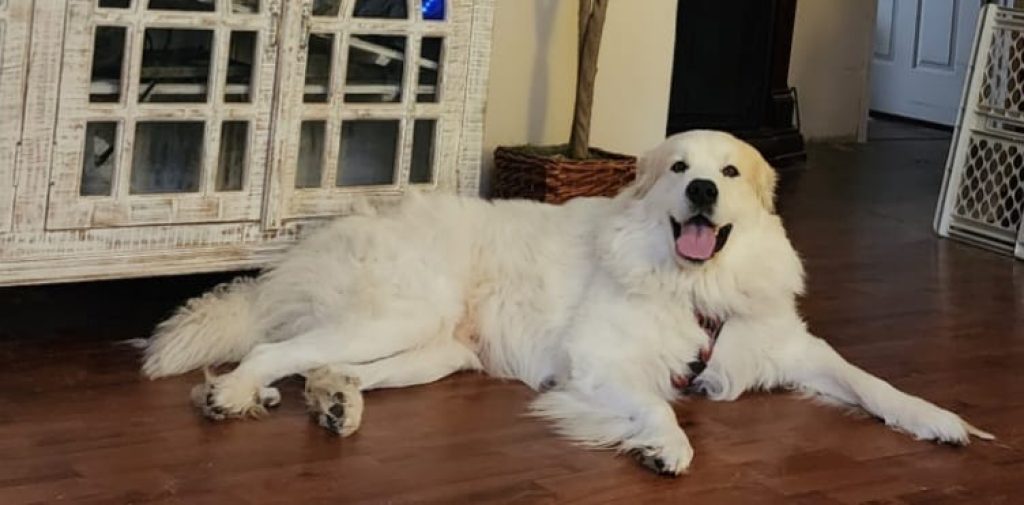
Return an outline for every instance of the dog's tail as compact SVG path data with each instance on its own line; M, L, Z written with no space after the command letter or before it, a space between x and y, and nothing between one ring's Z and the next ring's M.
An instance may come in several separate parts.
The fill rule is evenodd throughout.
M257 326L253 306L258 282L251 278L241 278L231 282L222 284L201 296L190 300L169 318L158 325L153 335L144 345L143 373L151 379L184 373L202 367L239 360L260 341L262 333Z

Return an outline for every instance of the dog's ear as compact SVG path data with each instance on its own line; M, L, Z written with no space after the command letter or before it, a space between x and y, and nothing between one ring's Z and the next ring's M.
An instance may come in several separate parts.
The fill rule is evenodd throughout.
M649 191L653 187L664 168L662 161L663 156L655 149L643 154L637 161L636 176L635 181L626 189L632 192L632 197L636 199L643 199Z
M756 192L763 206L771 213L775 213L775 193L777 182L777 172L764 158L760 159L754 180Z

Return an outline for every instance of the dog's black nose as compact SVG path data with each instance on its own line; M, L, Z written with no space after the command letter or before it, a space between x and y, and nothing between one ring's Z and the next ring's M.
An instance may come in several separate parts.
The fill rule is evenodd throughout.
M687 197L693 205L699 208L706 208L710 207L716 203L718 194L717 187L714 182L704 179L697 179L690 182L687 187L686 192Z

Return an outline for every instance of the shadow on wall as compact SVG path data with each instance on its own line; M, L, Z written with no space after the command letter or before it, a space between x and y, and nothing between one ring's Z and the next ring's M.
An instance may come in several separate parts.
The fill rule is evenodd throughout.
M572 109L572 95L575 87L576 13L576 1L534 0L496 0L487 107L485 117L484 148L480 187L482 194L488 195L491 187L494 148L501 145L542 144L567 141Z
M535 11L536 41L529 98L529 114L527 120L527 141L531 143L539 143L544 141L549 95L549 49L555 28L556 11L559 3L545 0L535 0Z

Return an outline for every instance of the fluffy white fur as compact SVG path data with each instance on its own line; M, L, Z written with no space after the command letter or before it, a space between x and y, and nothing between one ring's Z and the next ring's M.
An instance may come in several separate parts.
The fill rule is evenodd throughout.
M294 248L285 258L254 281L233 282L192 301L159 327L147 348L143 371L151 377L166 376L217 363L241 360L238 368L197 388L196 401L209 417L220 418L260 412L274 393L266 387L284 376L300 373L317 377L318 389L306 394L322 425L344 435L356 430L363 402L350 398L354 391L324 389L333 375L364 390L428 383L459 370L482 370L494 376L514 378L541 392L531 412L553 420L559 432L584 445L612 447L636 453L644 464L662 473L677 474L687 469L694 453L668 402L678 397L669 377L684 372L708 340L694 319L694 309L726 319L714 355L696 385L715 400L731 400L750 389L786 386L862 407L894 427L924 439L967 444L969 435L991 438L948 411L904 393L843 360L828 344L810 334L797 313L795 299L803 291L803 269L773 208L774 172L753 148L724 133L701 131L673 136L641 160L637 182L614 199L578 199L560 207L520 201L489 202L469 198L411 195L400 208L343 217ZM734 227L722 250L705 262L690 261L677 254L669 216L682 223L696 213L685 193L696 178L715 183L718 201L707 215L716 225ZM734 178L722 173L728 164L739 170ZM679 160L689 165L685 171L670 169Z

